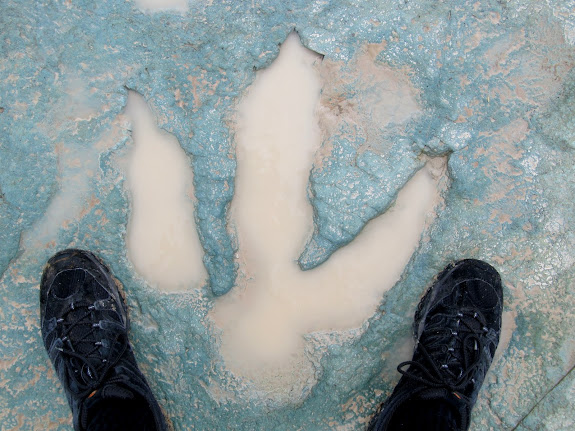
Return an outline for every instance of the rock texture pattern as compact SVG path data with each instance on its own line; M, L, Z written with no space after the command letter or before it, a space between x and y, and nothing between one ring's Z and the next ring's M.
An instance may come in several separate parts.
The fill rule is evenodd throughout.
M575 69L575 3L571 0L398 0L383 2L373 0L212 2L191 0L174 11L143 9L130 0L3 0L0 4L0 252L0 421L4 430L70 429L69 409L41 344L38 316L38 286L44 263L56 250L71 246L91 249L102 256L125 286L133 322L131 335L139 361L175 429L361 430L399 378L394 365L410 357L410 327L415 306L432 277L450 260L465 256L487 260L499 269L505 284L506 304L501 345L474 412L473 429L492 430L572 429L575 353L575 233ZM310 176L309 196L314 208L314 231L298 262L302 269L315 268L359 233L367 221L391 207L398 192L430 156L447 156L449 181L439 213L398 282L382 299L380 309L360 328L345 335L323 332L306 336L315 380L292 397L280 399L238 378L225 367L217 348L217 336L208 317L215 298L232 290L237 276L235 238L227 226L228 208L235 191L234 113L239 101L259 70L270 64L278 54L280 45L294 28L306 47L322 55L322 90L318 112L323 141ZM176 138L189 157L194 171L195 217L209 280L200 290L177 294L161 294L136 273L126 254L125 238L130 209L122 162L133 141L124 112L129 89L144 96L160 127Z

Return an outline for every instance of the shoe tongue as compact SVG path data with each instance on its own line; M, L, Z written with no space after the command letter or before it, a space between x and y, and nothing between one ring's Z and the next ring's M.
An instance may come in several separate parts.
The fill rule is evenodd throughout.
M119 398L124 400L131 399L135 399L135 394L131 391L125 387L113 384L110 384L96 391L94 395L99 397L101 399Z
M444 388L433 388L431 389L427 389L422 391L417 394L417 398L423 400L435 400L439 399L448 403L454 407L459 411L464 403L461 395L457 393Z
M86 428L88 424L88 420L94 412L97 412L100 408L100 403L105 400L115 399L124 400L132 400L136 398L136 395L130 390L122 386L114 384L109 384L92 392L85 401L83 411L81 418L82 427Z
M466 399L460 394L444 388L434 388L421 391L417 394L417 398L423 400L436 400L444 403L444 407L450 410L455 416L452 416L454 420L458 423L458 429L466 429L465 426L469 419L468 406Z

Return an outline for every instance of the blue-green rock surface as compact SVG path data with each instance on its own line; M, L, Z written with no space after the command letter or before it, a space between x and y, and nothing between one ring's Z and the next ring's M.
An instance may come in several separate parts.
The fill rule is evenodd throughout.
M70 429L70 412L40 340L38 288L44 262L58 249L72 246L91 249L100 254L125 286L133 322L131 336L140 364L175 429L303 430L362 429L377 406L390 393L399 376L393 367L409 357L410 326L415 305L435 273L450 260L465 256L488 260L500 270L505 284L505 324L499 353L487 378L473 416L473 429L570 429L575 360L574 255L575 137L575 2L555 0L438 0L230 1L190 1L187 13L143 13L130 0L1 0L0 5L0 289L0 421L2 429ZM234 137L229 125L239 99L260 69L274 61L280 45L294 28L307 47L323 55L341 77L341 82L332 83L340 125L326 141L322 163L311 172L309 194L315 210L315 231L300 259L302 269L313 268L355 237L368 220L388 209L399 190L421 165L421 155L448 155L449 186L444 195L445 204L396 286L382 300L380 309L349 342L326 345L315 364L318 381L294 402L279 402L238 384L225 368L218 352L216 337L206 318L216 295L224 295L235 285L234 240L227 229L227 209L233 196L235 168ZM197 222L210 281L198 293L161 295L136 274L126 255L125 238L130 202L116 161L132 138L115 120L125 107L128 88L141 93L157 115L159 126L175 136L193 161ZM371 49L375 66L402 73L416 90L421 113L398 128L391 124L379 127L366 115L347 121L345 100L360 106L370 93L357 59ZM63 195L71 196L76 206L72 214L57 213ZM225 388L225 396L214 395L219 387ZM88 154L78 166L74 157Z

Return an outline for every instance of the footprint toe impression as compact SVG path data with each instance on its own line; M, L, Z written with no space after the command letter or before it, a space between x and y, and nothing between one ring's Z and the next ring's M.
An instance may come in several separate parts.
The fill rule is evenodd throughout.
M321 87L318 70L321 64L320 56L303 47L294 32L282 46L279 56L270 67L259 72L239 105L235 132L237 167L234 197L230 209L230 228L237 237L239 248L237 259L239 266L236 286L229 294L215 299L211 317L221 332L220 351L227 368L242 379L251 382L268 397L281 401L299 399L313 386L317 374L306 350L304 335L315 331L338 331L358 328L375 312L384 293L395 284L419 243L423 232L434 216L434 210L441 201L440 191L446 171L446 158L432 158L404 186L390 209L370 222L352 242L337 251L323 264L312 270L302 271L296 261L313 231L313 211L307 195L309 177L315 154L322 142L316 113ZM168 233L183 226L176 220L164 220L140 207L135 177L157 167L149 166L140 174L133 166L132 197L132 237L139 237L148 249L155 250L158 244L169 243ZM142 269L149 265L135 251L141 246L135 241L128 241L129 253L137 269L157 286L168 290L194 283L187 271L175 282L163 282L163 270L157 275L146 274ZM201 253L195 255L181 248L189 267L196 271L201 264ZM133 165L142 166L135 156L143 138L138 136L140 126L134 123L134 148ZM199 243L197 236L186 228L179 237L186 243ZM180 253L179 245L160 249L167 253ZM183 184L189 184L191 173L184 170ZM181 208L182 213L191 214L188 208Z
M202 250L193 219L192 188L193 173L186 155L175 137L159 129L155 124L153 115L142 96L130 90L125 114L131 121L134 145L129 158L127 170L127 180L131 198L131 213L126 242L129 257L138 272L150 282L165 291L177 291L189 287L196 287L206 281L207 273L202 262Z

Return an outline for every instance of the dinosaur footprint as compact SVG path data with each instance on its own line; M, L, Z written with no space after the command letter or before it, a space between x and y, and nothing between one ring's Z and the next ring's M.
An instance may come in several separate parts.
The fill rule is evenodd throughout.
M231 209L231 217L238 235L240 272L237 288L226 296L217 300L213 318L223 331L222 352L228 366L237 373L248 377L261 385L275 389L293 387L294 381L305 381L304 374L312 372L305 357L302 335L310 332L357 328L375 312L384 292L396 283L419 242L426 223L426 216L439 201L438 185L445 167L443 158L432 160L409 181L397 199L394 207L384 215L372 221L354 241L338 251L326 262L313 270L301 271L296 261L312 232L313 224L313 210L307 198L308 178L321 140L315 112L321 88L315 64L320 61L317 55L302 47L296 34L292 34L282 46L280 54L271 67L261 71L240 106L236 135L237 157L236 191Z
M239 106L235 135L237 164L235 194L230 210L230 227L237 237L239 246L237 257L239 268L236 286L229 294L216 299L210 315L221 336L221 354L228 369L277 399L298 397L312 384L316 374L305 345L305 334L320 331L339 331L358 328L375 312L383 294L397 282L433 216L433 211L440 201L440 185L445 183L445 158L429 159L404 187L390 210L370 222L355 240L337 251L323 264L312 270L302 271L296 260L313 232L313 211L307 196L309 174L322 140L315 113L322 85L317 72L320 56L302 47L295 32L283 43L279 56L269 68L261 70ZM175 283L165 278L170 272L138 258L137 251L158 249L164 238L183 240L187 244L198 240L190 231L190 218L185 224L187 229L179 234L174 221L162 222L146 208L160 208L171 213L191 213L189 208L170 209L173 202L157 201L164 198L162 187L179 188L175 184L156 187L151 183L136 191L137 184L144 184L134 175L141 175L144 180L158 168L153 166L162 159L157 152L168 144L146 148L142 136L162 135L156 130L144 131L144 123L133 112L132 119L136 151L148 152L150 164L144 167L145 156L139 161L135 152L132 161L131 177L133 208L128 249L136 268L157 286L168 290L198 283L186 270ZM180 261L184 268L201 268L201 255L191 253L182 258L178 246L164 252L169 261ZM161 177L170 177L178 163L174 160ZM183 183L190 180L191 172L181 174ZM138 195L149 203L138 207ZM128 104L144 102L139 99L131 99ZM181 186L175 194L186 195Z

